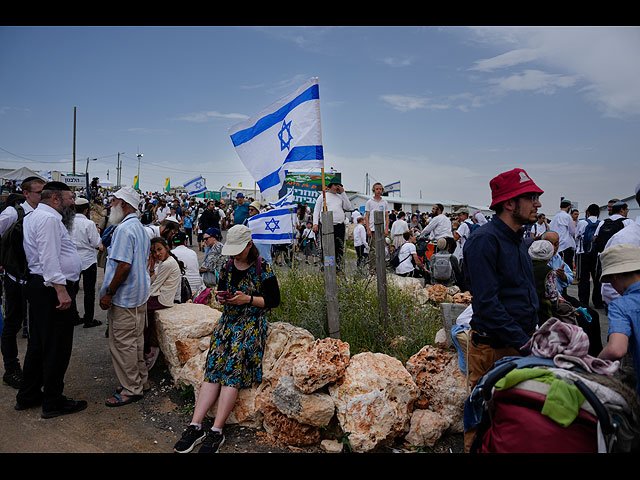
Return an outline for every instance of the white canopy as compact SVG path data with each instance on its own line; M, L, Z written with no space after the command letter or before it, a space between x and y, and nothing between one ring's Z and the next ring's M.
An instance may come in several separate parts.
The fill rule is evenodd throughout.
M27 167L22 167L2 175L3 180L12 180L21 181L31 176L36 176L45 180L42 176L33 171Z

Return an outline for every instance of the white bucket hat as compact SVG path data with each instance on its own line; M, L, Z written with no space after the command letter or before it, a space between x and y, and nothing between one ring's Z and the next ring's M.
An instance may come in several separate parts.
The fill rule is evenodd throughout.
M127 186L129 187L123 187L114 193L114 197L118 198L122 200L133 207L133 208L137 209L140 202L140 196L133 187Z
M222 255L231 256L235 256L242 252L247 245L252 239L251 233L249 228L243 225L236 225L227 231L227 237L221 253Z
M640 270L640 246L631 244L619 244L607 248L601 253L600 258L602 269L600 280L604 283L608 283L607 276L617 274L638 271Z
M554 247L552 243L547 240L535 240L530 246L528 250L529 255L533 259L549 261L554 255Z

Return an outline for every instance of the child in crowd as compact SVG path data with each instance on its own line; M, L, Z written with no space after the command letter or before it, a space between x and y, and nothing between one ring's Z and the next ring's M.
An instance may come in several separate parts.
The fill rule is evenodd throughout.
M366 251L368 246L367 241L367 233L364 225L365 223L365 217L357 217L357 224L353 231L354 241L354 247L356 251L357 257L357 266L360 267L365 263L368 256Z
M305 263L310 265L310 257L313 257L313 264L316 266L317 262L315 254L317 247L316 235L312 228L312 222L307 222L306 227L302 233L301 242L302 250L305 257Z
M640 397L640 246L629 244L618 244L605 249L600 256L602 268L601 282L610 284L621 295L609 304L608 311L609 324L608 343L597 357L610 360L618 360L622 358L630 351L636 376L636 391Z

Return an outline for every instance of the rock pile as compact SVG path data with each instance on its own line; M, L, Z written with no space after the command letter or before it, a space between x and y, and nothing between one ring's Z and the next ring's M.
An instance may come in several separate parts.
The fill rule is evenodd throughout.
M271 439L298 447L319 444L327 451L340 451L343 445L322 436L329 424L336 424L347 437L353 452L368 452L402 438L411 445L432 447L446 430L459 431L466 392L465 379L457 368L457 355L444 349L426 346L408 361L406 367L397 359L380 353L365 352L350 356L348 344L336 339L316 339L306 330L281 322L269 323L263 363L263 381L249 389L242 389L228 422L256 428L263 428ZM206 305L186 303L156 312L156 335L175 384L192 385L197 396L203 377L204 366L213 327L222 315L219 311ZM213 417L218 405L214 405L209 413Z

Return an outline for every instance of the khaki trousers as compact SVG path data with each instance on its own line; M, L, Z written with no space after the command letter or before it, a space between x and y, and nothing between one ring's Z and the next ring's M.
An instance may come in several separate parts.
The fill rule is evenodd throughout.
M495 348L482 344L474 345L471 339L472 332L470 332L467 347L468 351L467 356L467 364L470 387L472 390L478 381L493 368L494 363L501 358L508 356L520 356L520 353L514 347ZM465 452L469 453L477 429L476 428L464 433L464 440Z
M123 388L122 394L126 396L143 395L143 387L149 377L144 357L144 331L146 315L146 304L133 308L126 308L113 306L108 310L109 334L109 347L116 376Z

